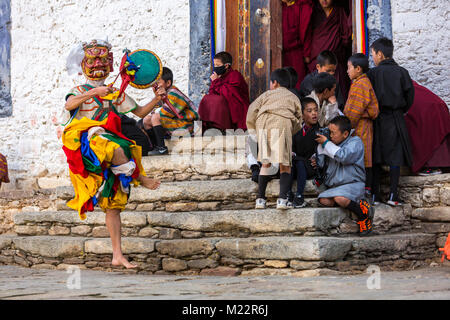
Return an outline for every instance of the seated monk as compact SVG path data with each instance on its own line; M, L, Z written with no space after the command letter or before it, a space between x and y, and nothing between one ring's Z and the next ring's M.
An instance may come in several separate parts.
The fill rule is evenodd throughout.
M431 91L424 87L413 81L415 95L413 104L405 116L405 120L412 146L413 162L411 169L415 173L419 172L419 175L432 175L441 173L440 168L450 168L450 117L449 110L445 102Z
M161 108L140 120L139 126L143 128L150 137L154 136L155 144L155 148L147 154L149 155L162 155L168 153L168 149L165 144L164 139L166 134L170 135L174 134L179 135L187 134L192 135L194 131L194 123L199 117L196 110L197 109L193 102L175 86L173 84L173 72L168 68L164 67L161 78L158 81L158 88L161 87L166 90L168 100L175 108L181 117L179 119L165 103L160 102Z
M248 86L240 72L232 69L232 56L226 52L219 52L214 57L214 71L211 77L211 86L208 94L204 96L199 105L199 115L203 123L203 129L204 131L210 128L216 128L223 131L227 129L241 129L246 130L246 118L249 105L249 93Z

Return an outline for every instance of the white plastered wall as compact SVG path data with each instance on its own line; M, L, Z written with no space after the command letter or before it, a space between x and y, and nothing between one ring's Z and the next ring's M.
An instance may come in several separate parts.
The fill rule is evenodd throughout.
M56 131L60 123L59 119L64 106L64 97L71 87L84 83L83 76L76 79L69 78L65 69L66 56L74 45L78 42L107 37L113 47L115 71L110 75L109 82L113 79L117 73L123 49L150 49L159 55L164 65L172 69L175 76L175 82L181 90L187 92L189 65L189 0L153 0L149 1L135 0L76 0L13 0L11 4L11 87L13 116L6 118L0 118L0 153L7 155L11 183L2 185L2 190L44 187L54 187L68 182L68 168L62 148L61 140L57 138ZM152 90L139 90L129 87L126 92L142 105L149 101L153 96Z
M408 70L412 78L438 95L450 106L450 70L449 66L450 58L450 1L446 0L391 0L393 36L394 44L395 48L394 53L394 59L402 66Z

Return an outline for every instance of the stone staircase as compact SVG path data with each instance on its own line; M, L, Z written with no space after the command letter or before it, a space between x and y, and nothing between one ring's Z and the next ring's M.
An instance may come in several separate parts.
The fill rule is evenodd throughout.
M384 269L408 269L439 260L438 248L443 246L446 234L450 231L450 174L431 177L401 177L401 193L409 203L398 209L383 204L376 207L373 236L361 238L357 233L358 229L349 212L341 209L320 207L316 201L317 191L309 181L306 188L308 208L279 211L274 208L279 186L278 180L271 181L268 188L269 208L265 210L254 210L257 185L249 179L250 174L245 161L245 136L185 138L167 143L172 153L166 156L145 157L142 161L148 175L162 179L161 187L153 191L140 188L133 188L127 208L122 214L122 248L125 255L139 266L139 270L126 270L130 272L188 275L281 275L306 276L328 274L364 272L369 265L376 265ZM52 268L64 269L69 265L98 270L115 270L110 264L112 251L108 232L105 225L104 213L96 209L84 222L64 204L73 196L73 189L68 186L39 192L52 200L52 205L45 208L25 207L14 214L14 233L0 235L0 263L20 265L35 268Z

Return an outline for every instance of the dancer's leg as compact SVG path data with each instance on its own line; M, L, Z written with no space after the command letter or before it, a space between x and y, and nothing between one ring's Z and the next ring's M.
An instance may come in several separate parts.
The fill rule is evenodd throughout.
M121 225L120 210L116 209L106 209L106 225L110 235L112 245L113 255L112 261L112 265L117 266L124 265L127 269L132 268L136 268L137 266L130 263L123 255L121 248Z

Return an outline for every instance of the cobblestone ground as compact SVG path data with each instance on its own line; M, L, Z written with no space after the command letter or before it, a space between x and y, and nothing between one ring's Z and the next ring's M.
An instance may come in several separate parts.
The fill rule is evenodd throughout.
M401 272L381 272L379 279L380 289L368 289L368 281L371 287L377 286L377 280L369 274L346 276L325 276L308 278L284 277L210 277L188 276L163 276L126 274L122 272L105 272L86 270L79 270L79 279L77 271L70 273L66 271L29 269L15 266L0 266L0 299L166 299L180 299L184 300L197 299L244 300L301 299L349 299L353 300L384 299L429 299L433 300L450 299L450 265L440 266Z

